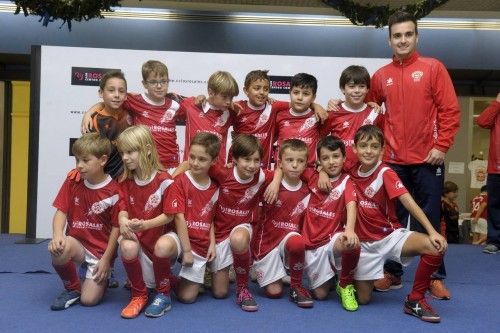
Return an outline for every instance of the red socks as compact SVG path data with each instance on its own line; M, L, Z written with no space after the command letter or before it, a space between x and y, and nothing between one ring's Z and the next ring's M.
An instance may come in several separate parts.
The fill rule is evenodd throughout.
M170 258L160 258L153 254L152 258L154 274L155 277L156 289L159 293L164 293L162 294L168 295L170 288L170 283L169 279L171 274L170 263Z
M243 253L238 254L234 252L232 252L234 261L233 264L236 275L237 291L243 288L247 288L248 284L249 277L250 257L250 252L248 249Z
M144 281L142 273L142 268L139 259L135 258L131 260L127 260L122 256L122 261L125 269L127 273L128 278L130 282L131 286L132 297L147 296L148 292Z
M421 258L415 274L414 282L412 290L408 297L410 301L420 300L424 298L425 293L429 287L431 276L439 267L442 263L443 259L443 255L436 255L422 254Z
M81 291L81 286L80 281L76 267L73 261L69 260L66 264L58 265L52 264L54 268L62 280L65 289L72 290Z
M288 257L288 261L290 276L290 287L295 288L302 286L302 278L304 266L305 256L305 246L302 235L294 235L289 237L285 245Z
M360 247L350 250L345 250L342 254L342 268L340 277L339 282L340 287L345 288L348 284L353 284L354 278L354 273L358 263L360 255Z

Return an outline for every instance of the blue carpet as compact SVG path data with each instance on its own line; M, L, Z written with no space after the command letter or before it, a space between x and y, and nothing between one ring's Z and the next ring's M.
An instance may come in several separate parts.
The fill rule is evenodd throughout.
M277 300L270 300L264 297L256 284L251 283L250 289L255 295L260 307L257 313L245 313L235 305L233 289L230 298L223 300L214 300L208 292L200 296L195 304L188 305L179 303L174 299L172 310L164 317L152 319L141 316L132 320L121 319L119 314L129 297L129 292L123 288L109 289L103 302L96 307L88 308L78 305L61 312L54 312L49 309L50 303L61 292L62 284L52 268L47 250L47 242L35 245L13 244L20 236L0 235L0 322L0 331L5 332L51 332L55 331L86 332L121 332L146 331L191 332L331 332L475 332L500 332L500 317L498 313L500 294L500 255L488 255L480 253L480 248L469 245L451 245L446 260L448 275L447 284L453 297L450 301L430 301L442 318L441 324L429 324L402 313L402 301L410 289L417 260L406 270L402 289L385 293L375 293L371 305L361 307L357 312L349 313L343 310L334 292L328 301L316 302L313 309L300 309L290 302L287 297ZM118 260L115 270L120 283L126 278L123 268ZM27 273L35 271L45 271L49 274Z

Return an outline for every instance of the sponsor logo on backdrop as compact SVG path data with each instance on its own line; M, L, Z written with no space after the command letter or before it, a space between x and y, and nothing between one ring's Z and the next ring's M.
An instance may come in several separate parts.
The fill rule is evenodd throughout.
M95 86L99 86L100 80L104 74L110 71L121 70L119 69L99 68L77 67L72 67L71 74L71 84L74 85Z
M208 81L207 80L189 79L177 78L179 79L174 78L169 80L169 83L175 83L192 84L207 84Z
M276 94L289 94L290 86L291 76L270 76L270 89L269 93Z

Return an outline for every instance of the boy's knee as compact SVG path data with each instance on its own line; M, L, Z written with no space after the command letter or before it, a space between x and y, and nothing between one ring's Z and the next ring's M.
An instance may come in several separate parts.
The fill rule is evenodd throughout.
M97 305L100 301L100 299L99 298L91 297L82 294L82 295L80 298L80 303L84 306L91 307Z
M273 299L278 299L282 297L283 295L283 289L281 288L266 288L265 290L265 294L268 298Z
M158 257L164 258L166 257L170 257L177 251L176 246L174 242L167 239L159 239L156 243L154 249L154 254Z
M120 243L120 250L123 256L127 259L131 259L138 256L139 249L139 245L135 241L122 239Z
M222 288L212 288L212 294L214 298L219 299L224 299L228 297L229 291L228 289Z
M320 300L324 300L328 298L329 292L319 288L314 290L313 291L313 295L315 299Z

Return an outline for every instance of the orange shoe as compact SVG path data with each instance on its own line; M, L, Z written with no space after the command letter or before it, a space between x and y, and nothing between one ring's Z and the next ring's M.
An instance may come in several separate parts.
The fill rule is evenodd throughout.
M451 296L449 291L444 284L444 282L440 279L432 279L429 286L429 291L432 297L436 299L445 300L450 300Z
M137 317L147 304L148 300L148 296L146 295L147 296L142 296L132 297L128 305L123 309L121 313L121 317L128 319L131 319Z
M384 272L384 277L374 282L374 288L375 290L380 292L384 292L388 291L392 289L398 289L402 288L402 284L401 277L399 277L387 272Z

